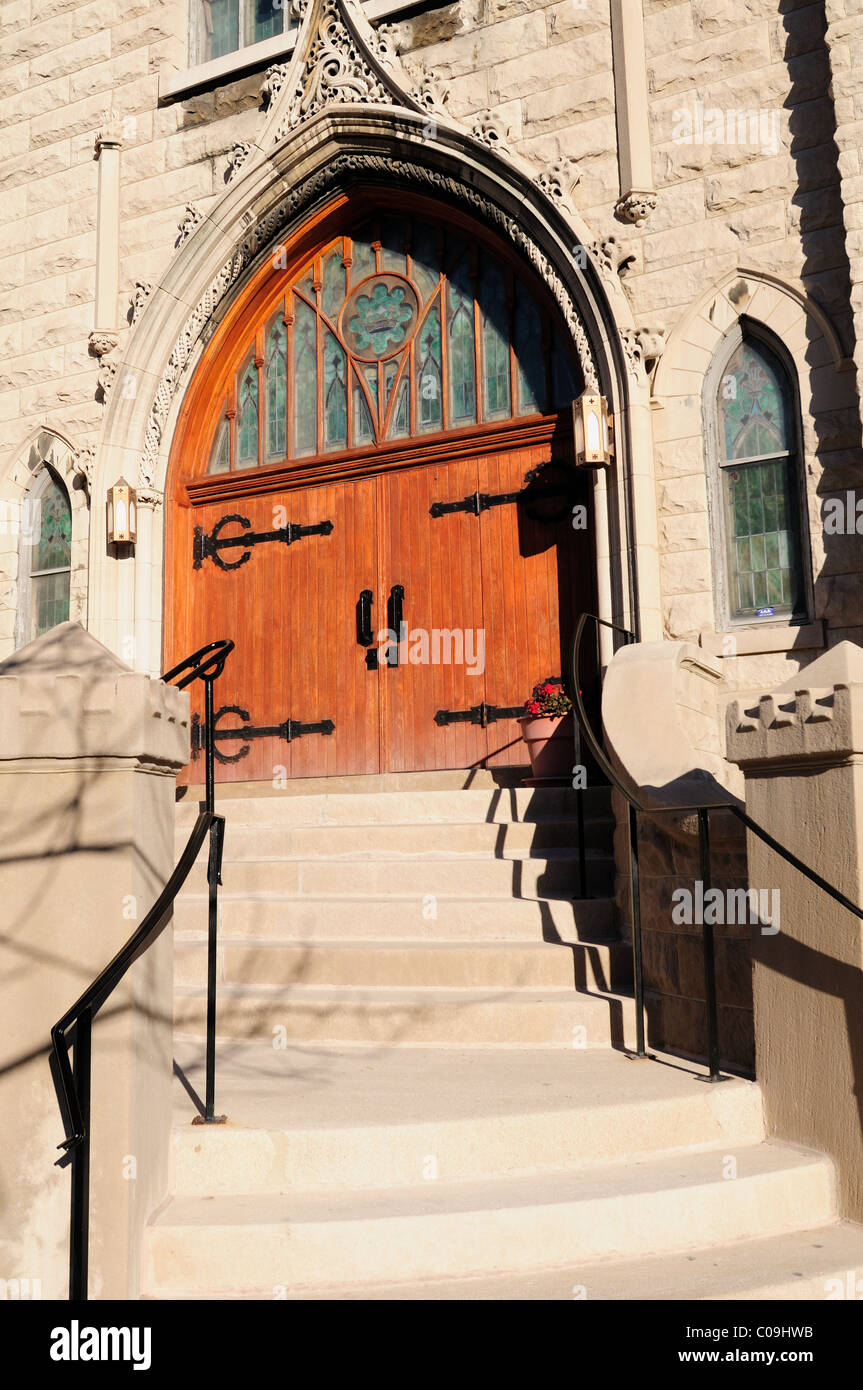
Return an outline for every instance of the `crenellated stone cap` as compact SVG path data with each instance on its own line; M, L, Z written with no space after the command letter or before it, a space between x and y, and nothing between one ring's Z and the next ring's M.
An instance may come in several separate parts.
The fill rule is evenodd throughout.
M863 751L863 648L846 639L772 691L753 698L731 700L726 710L727 758L745 769L780 761L795 763L810 761L835 764Z
M0 664L0 773L11 764L50 762L91 764L106 760L146 766L174 774L189 761L190 748L189 694L132 669L76 622L66 622L54 627Z

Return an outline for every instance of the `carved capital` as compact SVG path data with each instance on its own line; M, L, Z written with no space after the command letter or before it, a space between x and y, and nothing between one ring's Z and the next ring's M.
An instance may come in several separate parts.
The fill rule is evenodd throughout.
M96 157L100 156L103 148L118 149L122 148L122 124L119 119L113 118L107 121L96 135L94 145Z
M91 355L102 358L111 352L119 344L119 334L113 331L101 330L94 330L89 334L88 349Z
M250 156L252 148L250 142L236 142L228 154L228 166L225 176L225 182L230 181Z
M615 213L619 220L640 226L644 224L657 206L657 194L652 191L644 191L632 190L618 201L615 208Z

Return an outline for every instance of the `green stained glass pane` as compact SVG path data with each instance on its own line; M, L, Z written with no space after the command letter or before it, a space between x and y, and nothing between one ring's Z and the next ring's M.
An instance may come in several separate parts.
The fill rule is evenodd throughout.
M374 431L371 417L365 395L361 387L355 382L353 388L353 428L354 442L358 444L374 443Z
M247 10L250 32L247 39L247 43L256 43L277 36L284 31L284 0L247 0Z
M253 361L245 368L239 379L237 392L238 408L238 441L237 456L239 465L256 464L258 460L258 373Z
M360 234L352 243L351 285L355 285L368 276L374 273L376 269L376 262L375 253L368 234Z
M427 223L415 223L413 229L412 262L412 277L419 288L423 304L430 299L438 285L440 278L440 269L437 248L437 236L433 227Z
M205 62L235 51L240 47L239 30L239 0L200 0L201 23L203 36L203 50L200 61Z
M515 349L517 369L517 415L528 415L543 411L546 405L545 364L542 349L542 325L538 308L531 294L521 282L516 282L515 311Z
M778 568L780 564L779 551L779 536L774 532L766 534L764 538L765 548L765 564L768 569L774 569Z
M765 544L765 537L762 535L753 535L750 540L751 560L750 568L754 571L763 571L766 567Z
M38 538L32 559L31 572L68 567L70 563L71 545L71 509L67 493L56 480L52 478L49 485L39 498L38 527Z
M772 568L767 570L767 582L768 604L772 606L784 604L784 598L781 571L777 568Z
M230 448L229 425L227 420L223 420L218 430L207 473L218 474L229 471L230 465Z
M407 377L403 377L398 388L398 395L389 437L400 438L407 436L409 431L409 394Z
M479 289L482 332L483 388L483 419L503 418L511 414L510 381L510 346L509 309L506 298L506 284L502 266L490 259L484 259L481 263Z
M738 348L729 362L719 387L719 410L726 459L740 459L790 451L793 447L789 388L785 372L775 355L761 343L747 338Z
M384 401L385 409L388 407L393 388L397 379L399 368L399 363L392 360L384 364L383 372L384 392Z
M41 575L32 579L32 601L35 618L32 636L36 637L69 618L70 572L65 572Z
M300 293L306 296L312 305L316 305L316 292L314 288L314 271L312 267L297 283L296 287Z
M265 374L266 378L266 432L268 457L284 457L286 453L286 393L287 371L287 330L280 316L273 324L267 337Z
M327 331L324 344L324 449L329 450L345 447L347 442L347 359L344 350L332 334Z
M796 514L790 487L791 463L780 461L722 469L728 509L731 563L738 603L735 617L755 617L758 608L769 607L779 611L793 611L801 605L802 589L799 567L799 549L796 533L785 521Z
M737 567L740 572L747 572L752 570L750 540L747 538L736 540Z
M369 364L363 367L363 374L370 391L375 407L378 405L378 369L376 364Z
M738 575L737 579L738 597L738 608L742 611L750 610L754 607L753 596L752 575L748 573Z
M764 529L764 513L763 502L760 496L751 496L749 502L749 528L750 534L761 533Z
M343 261L343 248L341 242L325 258L323 266L322 308L324 312L330 319L335 320L346 296L346 273Z
M316 316L313 310L301 300L295 299L295 317L292 336L292 373L293 444L295 454L315 452L317 448L317 371Z
M778 530L778 516L779 510L777 497L773 494L764 496L764 515L765 531L770 532Z
M753 572L752 576L753 596L753 601L756 608L768 605L766 574L763 572Z
M381 232L381 270L386 271L392 271L404 275L406 271L406 229L404 221L400 219L385 222Z
M419 331L415 353L417 384L417 424L420 431L438 430L442 428L442 385L440 304L436 302L429 311Z
M778 546L779 564L784 568L788 568L790 564L789 553L790 555L789 537L787 531L781 531L778 536Z
M476 379L473 293L466 261L462 261L448 282L448 348L450 383L450 414L453 425L476 421Z

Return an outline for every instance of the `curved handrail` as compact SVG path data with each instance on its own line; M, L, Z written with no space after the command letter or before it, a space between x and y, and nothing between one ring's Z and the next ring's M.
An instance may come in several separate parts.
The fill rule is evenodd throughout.
M84 1013L88 1014L91 1023L133 963L159 938L167 923L168 914L194 863L212 825L220 821L224 828L224 818L205 811L199 814L185 848L164 888L138 928L75 1003L51 1028L51 1043L67 1109L64 1119L67 1137L58 1147L68 1152L86 1139L86 1131L73 1081L72 1070L69 1062L67 1032Z

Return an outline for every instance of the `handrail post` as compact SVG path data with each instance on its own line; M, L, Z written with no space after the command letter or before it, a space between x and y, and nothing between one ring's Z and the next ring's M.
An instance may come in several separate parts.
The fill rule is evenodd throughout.
M630 871L632 918L634 992L636 1009L636 1050L633 1055L637 1059L642 1060L648 1057L645 1040L644 1013L644 984L640 904L640 888L638 846L638 830L637 811L630 802L629 809Z
M205 791L206 809L210 814L214 813L214 766L215 758L214 735L213 700L213 686L215 678L214 674L203 675L205 690Z
M76 1021L73 1060L73 1081L82 1121L83 1140L72 1149L71 1160L70 1238L69 1301L88 1302L89 1246L89 1215L91 1071L92 1011L86 1008Z
M715 971L715 947L712 921L708 923L705 912L702 927L705 991L705 1003L707 1018L707 1051L709 1070L708 1082L717 1082L725 1079L720 1073L718 1017ZM709 828L709 809L700 807L698 815L700 872L704 902L711 888L711 874Z

